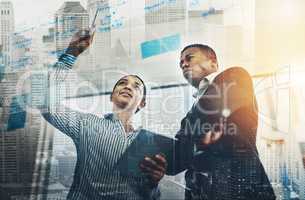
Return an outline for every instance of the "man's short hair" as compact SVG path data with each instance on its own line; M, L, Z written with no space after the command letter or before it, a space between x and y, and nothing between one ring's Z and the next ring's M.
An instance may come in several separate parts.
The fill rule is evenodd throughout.
M146 101L146 99L147 89L145 84L143 80L137 75L131 74L132 75L127 75L120 78L115 84L112 90L112 92L110 98L112 98L112 95L114 91L120 80L126 77L131 76L135 77L140 80L143 86L143 96L142 101ZM139 110L138 108L136 111L136 114Z
M215 52L212 48L207 45L201 44L193 44L189 45L185 47L184 48L181 52L181 55L186 49L191 48L199 48L203 53L207 55L207 57L217 63L217 57Z

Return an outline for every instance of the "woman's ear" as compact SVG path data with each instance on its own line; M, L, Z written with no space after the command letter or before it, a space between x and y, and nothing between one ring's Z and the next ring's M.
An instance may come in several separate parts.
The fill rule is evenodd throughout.
M146 105L146 100L144 99L142 99L140 103L139 108L144 108Z
M135 113L136 113L146 106L146 100L144 99L142 99Z

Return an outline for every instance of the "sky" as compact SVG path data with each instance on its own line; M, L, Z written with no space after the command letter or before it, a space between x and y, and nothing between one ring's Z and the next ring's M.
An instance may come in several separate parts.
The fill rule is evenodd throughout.
M45 23L49 21L54 18L55 13L61 6L65 1L66 0L11 0L12 4L13 3L15 15L15 28L17 31L19 27L24 26L33 26ZM87 2L87 0L79 0L84 7L86 8Z

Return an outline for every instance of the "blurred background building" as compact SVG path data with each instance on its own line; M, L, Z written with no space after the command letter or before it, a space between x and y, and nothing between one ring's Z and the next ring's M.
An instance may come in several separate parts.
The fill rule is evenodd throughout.
M1 15L0 18L0 28L1 26L0 33L0 43L2 46L3 59L2 61L4 65L9 65L11 60L10 56L12 51L12 33L13 33L15 29L14 24L15 26L14 17L14 11L12 2L8 1L1 1L0 4Z
M87 12L83 6L77 1L68 1L63 3L63 4L57 12L56 11L55 18L55 31L56 49L58 56L62 54L63 52L67 47L70 41L73 34L80 30L82 30L88 28L89 17Z

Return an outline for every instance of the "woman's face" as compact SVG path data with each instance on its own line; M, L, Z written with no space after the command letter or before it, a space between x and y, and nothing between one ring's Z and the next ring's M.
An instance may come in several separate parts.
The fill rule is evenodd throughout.
M120 79L116 84L111 97L111 100L115 106L121 109L130 111L131 110L135 110L139 109L145 105L143 105L144 99L143 101L144 90L144 86L141 80L135 76L131 75L129 75Z

